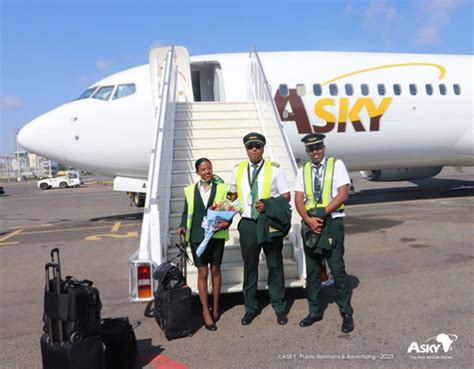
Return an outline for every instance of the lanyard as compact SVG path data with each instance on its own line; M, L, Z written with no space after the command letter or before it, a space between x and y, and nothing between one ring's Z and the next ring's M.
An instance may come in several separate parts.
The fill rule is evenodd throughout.
M258 169L256 174L252 181L251 180L250 169L250 165L247 166L247 170L248 178L249 188L251 189L256 180L257 180L258 176L264 165L265 160L263 160L259 168ZM253 164L252 165L253 167Z

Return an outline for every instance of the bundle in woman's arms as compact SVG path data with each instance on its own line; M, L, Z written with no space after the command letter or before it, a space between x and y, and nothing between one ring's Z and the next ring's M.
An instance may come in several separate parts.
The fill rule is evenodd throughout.
M239 202L231 202L226 199L221 202L213 204L207 211L206 219L203 223L203 227L205 228L205 236L203 240L198 247L196 251L196 256L201 256L205 250L209 241L218 229L216 229L219 222L224 221L230 223L235 215L238 213L239 206Z

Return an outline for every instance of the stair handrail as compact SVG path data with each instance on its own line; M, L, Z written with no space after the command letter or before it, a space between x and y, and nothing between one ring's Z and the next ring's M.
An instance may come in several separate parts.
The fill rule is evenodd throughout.
M266 76L259 56L255 47L249 54L250 63L249 66L249 75L252 86L252 91L262 127L263 134L269 139L268 135L266 135L266 125L263 112L262 102L270 104L272 108L274 118L272 121L277 126L285 145L285 147L291 166L292 173L296 178L298 168L288 137L285 131L278 112L275 102L272 97L271 88ZM270 155L272 160L275 158L270 143Z
M151 260L158 265L165 261L169 242L169 219L171 188L172 164L176 102L177 68L175 48L171 46L167 53L161 78L157 79L158 85L151 87L160 89L159 100L159 108L154 110L156 121L151 149L148 176L148 189L145 204L138 258L142 260L146 259ZM156 75L160 74L161 65L150 66Z
M283 140L290 164L293 177L296 178L298 170L298 166L293 153L289 140L282 123L274 100L272 96L270 85L266 77L258 52L254 47L249 56L250 61L249 66L249 78L253 87L252 91L264 135L266 131L266 121L264 117L262 102L268 104L272 107L273 117L271 121L277 126ZM298 262L298 273L300 280L304 280L306 273L306 268L302 240L300 234L300 218L296 211L292 212L292 227L288 237L292 241L293 257ZM272 160L274 156L270 142L270 156ZM268 142L269 137L266 134ZM292 202L294 205L294 198Z

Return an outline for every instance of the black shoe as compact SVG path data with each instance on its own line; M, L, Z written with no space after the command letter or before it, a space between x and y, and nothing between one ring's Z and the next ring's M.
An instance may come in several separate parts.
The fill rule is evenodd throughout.
M299 326L302 327L306 327L310 326L316 322L322 320L323 316L321 313L320 315L310 312L305 318L300 321Z
M246 312L241 321L242 326L243 325L247 325L251 324L255 317L258 316L259 313L257 312L252 313L248 312Z
M354 329L354 321L351 315L345 314L343 316L343 321L342 325L341 330L343 333L348 333L353 331Z
M209 324L211 325L204 324L205 328L210 331L215 331L217 330L217 326L214 324Z
M276 313L277 319L277 323L280 325L284 325L288 323L288 319L286 313L284 312L278 312L280 313Z

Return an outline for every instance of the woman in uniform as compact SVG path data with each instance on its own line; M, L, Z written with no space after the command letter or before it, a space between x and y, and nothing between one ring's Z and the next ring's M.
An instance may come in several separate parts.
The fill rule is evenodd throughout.
M206 158L200 158L195 163L196 174L201 178L198 182L189 185L184 189L185 199L181 222L177 230L178 234L185 235L186 240L190 242L194 263L198 270L198 289L200 301L202 305L203 318L206 329L213 331L217 330L215 323L219 317L219 297L222 280L220 266L222 262L225 241L229 239L228 230L229 222L220 221L215 228L217 230L209 242L205 251L199 258L196 254L196 249L204 238L204 231L203 226L207 226L206 216L208 208L214 203L219 203L226 199L228 188L219 177L213 175L212 162ZM209 264L211 269L213 292L213 309L211 314L208 305L208 282Z

